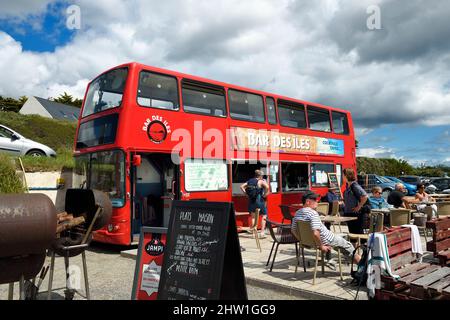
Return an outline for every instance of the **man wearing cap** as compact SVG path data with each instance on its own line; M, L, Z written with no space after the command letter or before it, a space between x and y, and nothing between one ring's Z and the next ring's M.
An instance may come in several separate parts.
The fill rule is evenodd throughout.
M314 240L319 249L324 252L330 251L332 247L336 249L340 249L349 260L351 260L353 254L354 248L351 243L340 236L334 234L329 230L325 226L322 222L318 213L315 209L317 208L318 204L317 199L321 197L308 189L304 194L302 198L303 207L296 212L295 216L292 220L291 230L295 233L297 226L297 221L305 221L310 222L314 237ZM358 263L360 259L359 255L355 253L353 262Z

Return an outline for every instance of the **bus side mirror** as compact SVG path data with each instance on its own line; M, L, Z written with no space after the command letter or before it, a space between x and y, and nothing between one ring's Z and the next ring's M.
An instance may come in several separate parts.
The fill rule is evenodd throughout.
M133 155L132 164L135 166L140 166L142 162L141 155Z

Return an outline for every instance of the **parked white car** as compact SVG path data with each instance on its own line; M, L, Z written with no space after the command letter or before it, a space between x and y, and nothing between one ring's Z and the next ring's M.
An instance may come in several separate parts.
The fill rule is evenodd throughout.
M18 156L22 156L26 155L38 157L45 156L49 156L56 157L56 152L48 146L42 144L26 138L13 130L3 125L0 125L0 152L6 152L10 154Z

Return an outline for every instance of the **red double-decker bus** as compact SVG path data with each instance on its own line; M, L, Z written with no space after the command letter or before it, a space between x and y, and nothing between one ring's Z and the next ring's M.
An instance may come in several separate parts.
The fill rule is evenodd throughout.
M351 114L347 111L313 103L136 63L127 63L108 70L89 83L84 100L74 145L76 164L73 187L98 189L109 193L114 209L110 225L94 233L94 240L109 243L127 245L133 242L142 225L167 226L171 204L174 199L220 201L233 201L237 211L247 211L247 198L240 190L239 186L253 176L256 169L262 170L271 189L267 202L269 218L276 221L282 220L279 204L299 203L304 189L311 189L323 195L327 192L328 182L327 173L335 173L342 182L342 169L349 167L356 169L355 142Z

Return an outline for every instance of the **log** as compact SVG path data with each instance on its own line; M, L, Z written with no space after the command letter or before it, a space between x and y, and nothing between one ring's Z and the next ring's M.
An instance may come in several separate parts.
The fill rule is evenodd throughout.
M85 218L81 216L82 217L71 218L73 219L64 222L57 225L56 233L60 233L65 230L70 229L81 224L85 222Z

